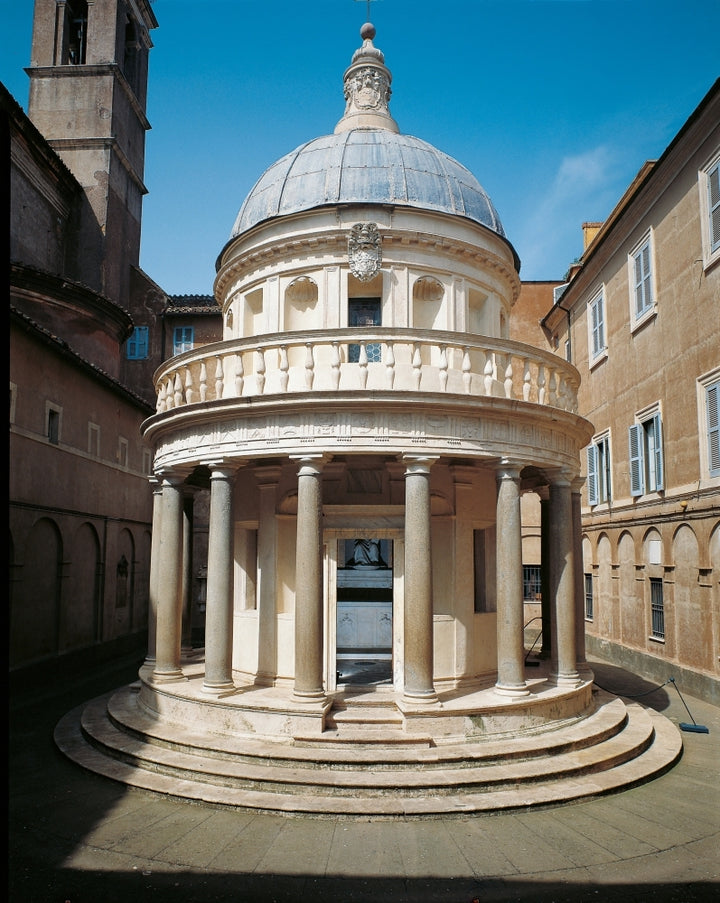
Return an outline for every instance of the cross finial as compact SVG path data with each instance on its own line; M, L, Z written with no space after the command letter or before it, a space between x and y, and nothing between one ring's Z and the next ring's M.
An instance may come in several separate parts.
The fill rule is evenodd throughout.
M355 2L366 2L366 21L370 23L370 11L371 3L377 0L355 0Z

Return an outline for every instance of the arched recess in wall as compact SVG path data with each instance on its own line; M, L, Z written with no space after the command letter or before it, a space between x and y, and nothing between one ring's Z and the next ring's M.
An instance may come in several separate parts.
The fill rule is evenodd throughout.
M608 639L615 639L617 626L616 607L616 601L614 597L612 573L612 549L610 540L607 534L603 533L598 539L597 548L598 575L596 604L595 605L595 621L602 636Z
M673 537L674 591L674 614L676 631L677 657L682 663L692 663L694 667L709 671L713 670L713 653L711 619L707 616L710 611L711 597L708 587L701 586L699 580L699 544L693 528L686 524L680 524Z
M85 522L76 531L69 551L68 588L61 614L60 639L59 644L62 651L87 646L99 640L100 609L101 593L100 541L96 529L92 524Z
M133 617L136 569L135 544L132 533L126 528L119 531L115 561L108 561L109 576L111 580L108 586L109 598L113 601L112 615L113 619L111 633L112 637L122 636L131 632L133 623Z
M618 592L622 642L635 648L644 648L646 633L642 599L642 594L637 593L638 585L637 581L635 540L629 531L624 531L619 538L617 555L619 575L619 581Z
M413 286L413 327L424 329L447 329L444 314L444 308L445 290L441 283L435 278L428 276L423 276L416 280Z
M56 654L58 650L59 617L61 593L61 568L63 557L63 545L61 533L56 523L49 518L43 517L34 524L27 537L22 561L18 561L19 579L15 586L10 617L10 663L11 667Z
M286 289L284 300L284 317L285 331L294 331L318 328L322 326L318 304L318 286L312 278L303 276L294 280Z
M134 595L135 603L133 607L133 629L142 629L147 626L147 620L149 605L149 568L152 538L151 531L146 529L142 533L138 545L138 556L135 575L135 590Z
M643 537L642 558L644 569L644 577L642 587L643 604L647 634L653 642L649 645L655 646L656 642L664 644L664 651L661 645L654 648L654 652L663 652L669 656L674 655L674 634L672 612L668 606L667 589L665 578L665 567L667 563L662 536L656 528L649 528Z

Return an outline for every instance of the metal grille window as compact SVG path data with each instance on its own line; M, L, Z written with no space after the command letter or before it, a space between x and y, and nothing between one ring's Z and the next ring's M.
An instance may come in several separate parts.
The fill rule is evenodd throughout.
M651 637L658 639L664 639L665 635L664 618L663 584L661 578L650 578L651 614Z
M348 310L348 327L381 326L381 302L379 298L369 298L367 299L350 299ZM365 348L368 362L381 362L381 343L366 343ZM360 361L361 345L353 343L348 346L348 359L352 364Z
M541 600L541 567L538 565L523 565L523 597L524 601L533 602Z
M592 573L585 573L584 576L585 598L585 620L593 620L593 594Z

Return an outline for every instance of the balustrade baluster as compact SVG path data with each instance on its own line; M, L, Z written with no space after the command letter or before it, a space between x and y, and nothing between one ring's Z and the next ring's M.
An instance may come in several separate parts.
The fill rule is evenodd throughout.
M256 389L258 394L260 395L264 394L266 365L265 362L265 351L261 346L256 349L256 365L255 369L256 373Z
M385 354L386 366L386 382L389 389L393 388L395 376L395 361L393 343L389 341L386 346Z
M339 341L332 341L331 366L331 380L333 389L338 391L340 380L340 362Z
M156 411L160 413L164 412L166 408L166 395L165 384L161 381L158 385L158 390L157 388L158 396L156 406Z
M200 375L200 400L204 403L207 399L207 393L208 389L207 384L207 370L205 361L201 362Z
M538 395L538 403L544 405L545 403L545 387L546 383L545 378L545 369L543 364L539 364L538 367L537 381Z
M368 376L368 367L367 344L363 341L360 345L359 356L359 362L361 387L363 390L366 388Z
M511 353L504 356L505 361L504 376L504 385L505 397L509 399L514 398L513 385L513 378L512 357Z
M223 395L224 381L224 376L222 359L219 355L216 356L215 385L215 399L221 399Z
M279 365L280 369L280 388L283 393L286 392L289 379L289 365L288 360L287 347L283 345L279 350L280 361Z
M182 381L180 375L176 370L174 380L174 407L180 407L183 402L182 385Z
M241 397L243 393L244 383L244 371L242 355L241 353L236 353L235 358L236 363L235 368L235 389L237 397Z
M415 391L419 390L421 382L421 374L422 362L420 350L418 343L414 343L413 348L412 363L414 374Z
M494 365L492 352L488 351L486 352L486 361L484 369L484 387L486 396L492 396L493 392L492 390L493 386Z
M440 392L447 392L448 370L447 346L441 344L440 349L440 361L439 370Z
M463 348L462 371L462 376L465 394L471 394L472 376L472 367L469 348L470 347L466 346Z
M526 357L523 364L523 401L530 401L532 384L531 383L531 376L530 361Z
M305 373L305 383L307 390L312 390L314 379L314 370L315 366L314 355L314 349L312 343L308 342L306 346Z
M553 368L550 372L549 384L548 389L548 404L552 406L557 406L556 381L556 373Z
M193 401L193 397L194 393L193 388L193 384L191 371L189 367L185 367L185 399L187 404L191 404Z

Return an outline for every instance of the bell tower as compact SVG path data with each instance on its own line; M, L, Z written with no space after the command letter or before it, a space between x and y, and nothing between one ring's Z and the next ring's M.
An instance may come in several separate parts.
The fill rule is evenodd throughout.
M78 213L78 239L74 269L78 279L122 306L129 307L130 266L139 264L142 198L146 191L144 180L145 133L150 127L146 115L148 59L151 46L150 31L158 26L149 0L35 0L31 63L27 70L30 80L28 116L84 188L84 198Z

